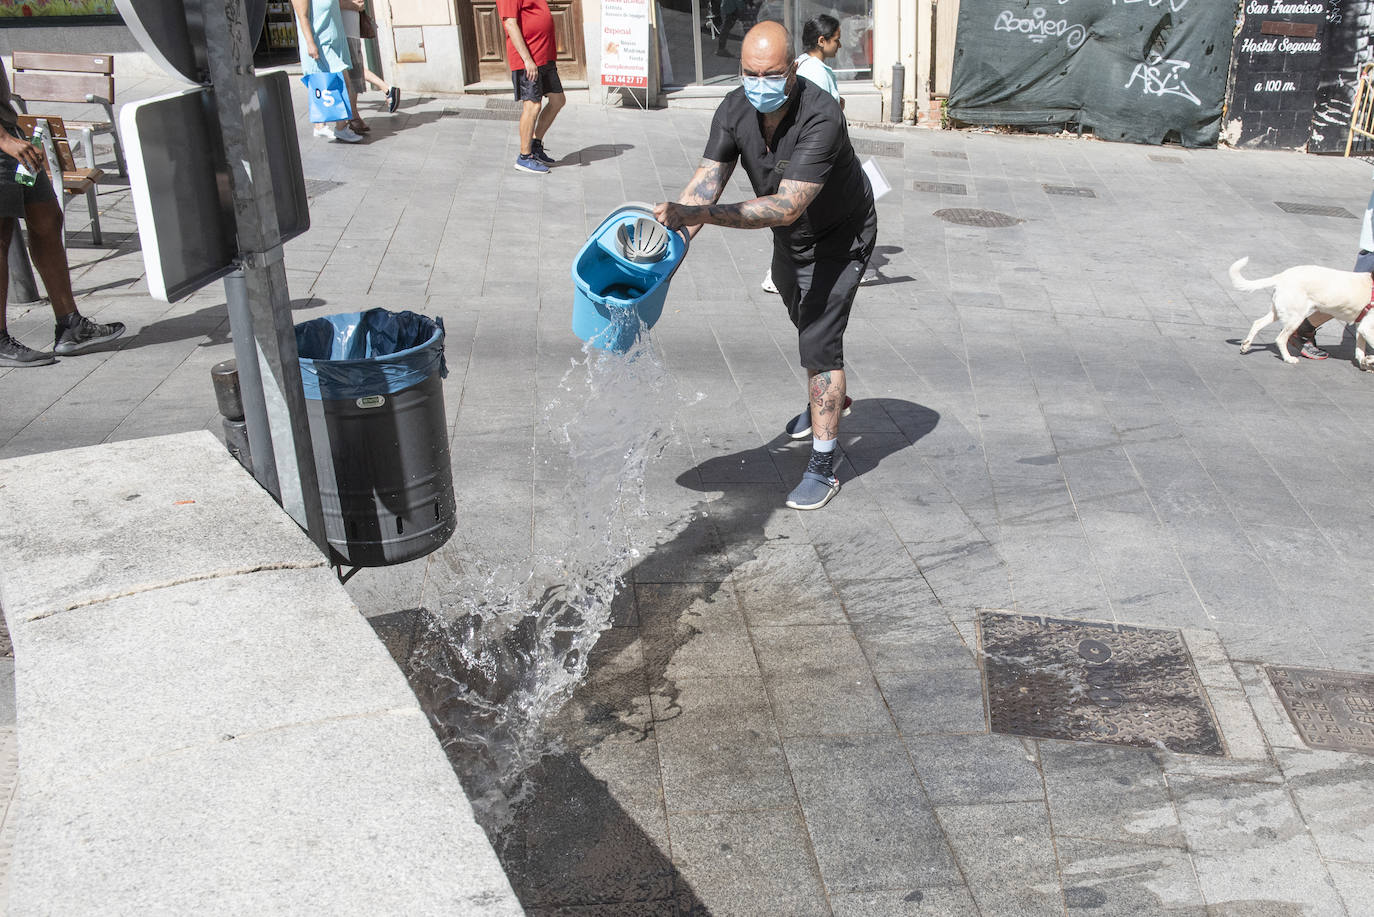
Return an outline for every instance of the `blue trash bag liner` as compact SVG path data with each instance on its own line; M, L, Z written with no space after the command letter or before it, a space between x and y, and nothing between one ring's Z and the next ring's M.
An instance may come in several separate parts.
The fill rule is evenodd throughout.
M294 326L305 397L312 400L355 399L372 395L397 393L422 382L437 370L443 379L448 375L443 351L444 331L442 319L432 318L408 311L396 312L376 308L363 312L346 313L316 318Z

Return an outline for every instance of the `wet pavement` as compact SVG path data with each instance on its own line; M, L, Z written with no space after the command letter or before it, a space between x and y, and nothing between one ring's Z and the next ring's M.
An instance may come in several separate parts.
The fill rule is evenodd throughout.
M1244 357L1237 342L1268 301L1230 290L1226 266L1248 254L1252 277L1309 261L1348 268L1358 245L1358 215L1371 189L1368 163L1285 153L1140 147L1066 138L856 128L897 191L880 202L879 283L861 288L846 343L853 413L842 425L841 495L821 513L797 513L781 505L807 458L780 430L806 399L792 332L777 301L758 287L767 264L767 233L707 230L692 247L652 337L684 397L672 442L648 470L634 562L582 686L550 727L562 748L538 762L511 824L493 840L529 912L564 915L1188 914L1256 917L1369 913L1374 884L1374 756L1308 748L1275 692L1272 667L1374 672L1368 572L1357 550L1374 507L1366 490L1374 412L1350 342L1332 327L1318 335L1334 358L1290 367L1276 356L1272 327ZM461 530L432 558L355 576L348 589L402 661L474 566L533 555L562 527L557 457L541 450L544 410L573 358L568 267L587 232L618 203L675 194L700 156L710 113L568 107L547 138L561 165L542 179L513 171L514 129L476 97L408 99L357 148L302 137L314 228L287 246L287 269L299 318L384 305L443 316L448 330L446 390ZM0 370L0 456L218 426L208 367L233 355L219 287L170 306L148 299L127 191L116 182L99 195L112 248L84 248L79 206L72 208L74 281L85 313L131 325L119 348L32 370ZM978 621L991 612L1170 630L1183 648L1225 755L991 733ZM47 344L46 310L11 309L11 328L29 344ZM1105 687L1092 646L1067 694ZM121 101L158 90L157 81L128 81Z

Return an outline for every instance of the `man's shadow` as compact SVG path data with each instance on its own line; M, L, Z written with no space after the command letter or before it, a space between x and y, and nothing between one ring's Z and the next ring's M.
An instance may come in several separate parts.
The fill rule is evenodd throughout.
M900 254L904 251L903 247L888 245L877 245L869 261L869 271L877 274L876 279L865 281L864 286L873 287L908 282L916 279L909 275L889 275L884 269L890 267L893 260L892 256Z
M710 913L667 854L666 823L662 820L655 724L679 716L678 687L667 673L675 655L702 634L693 611L716 596L733 570L752 561L768 542L770 525L785 509L785 494L805 467L810 445L779 436L764 445L708 459L680 473L677 485L709 496L692 506L681 528L627 571L611 610L611 623L589 655L588 674L547 728L550 751L522 773L507 823L487 831L522 905L536 912L568 907L597 907L609 912L706 915ZM438 627L423 608L372 619L374 626L398 659L468 792L489 792L489 783L471 771L482 741L467 733L490 718L504 696L537 678L549 658L540 645L548 633L536 619L551 616L547 593L524 625L504 635L501 672L468 671L448 641L460 639L461 626ZM842 421L840 479L849 485L934 429L940 416L929 408L897 398L855 400L851 416ZM560 627L577 626L576 608L552 609ZM844 512L844 492L814 517Z
M622 143L592 145L565 154L554 163L556 167L579 166L588 166L595 162L617 157L633 149L635 145Z

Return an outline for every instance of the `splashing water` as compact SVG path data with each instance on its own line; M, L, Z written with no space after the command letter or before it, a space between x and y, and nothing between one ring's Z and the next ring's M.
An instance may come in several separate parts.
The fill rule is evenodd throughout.
M537 449L536 491L546 476L563 481L555 511L535 517L536 546L527 562L482 558L466 566L462 583L431 617L410 659L411 681L463 781L479 820L491 831L507 825L524 790L520 776L557 746L543 728L586 677L589 653L611 621L612 604L628 565L638 556L637 534L658 529L645 501L645 469L672 440L672 420L682 403L674 381L646 337L629 354L619 355L588 348L563 377L557 395L545 408Z

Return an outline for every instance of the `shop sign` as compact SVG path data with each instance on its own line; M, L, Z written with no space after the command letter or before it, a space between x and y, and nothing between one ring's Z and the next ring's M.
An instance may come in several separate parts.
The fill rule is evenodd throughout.
M648 0L602 0L601 85L647 89L649 70L649 11Z

